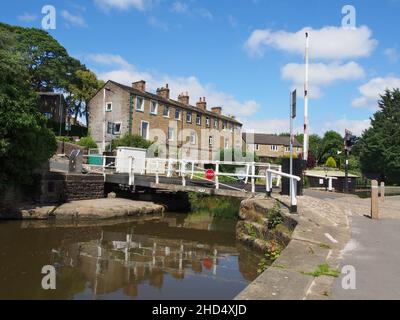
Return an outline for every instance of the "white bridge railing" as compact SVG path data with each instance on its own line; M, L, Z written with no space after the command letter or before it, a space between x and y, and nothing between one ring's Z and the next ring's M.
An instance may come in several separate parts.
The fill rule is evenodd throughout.
M187 186L187 179L203 181L214 183L215 189L218 190L222 187L243 192L248 192L248 191L235 185L230 185L240 182L251 186L251 193L255 193L257 185L265 184L265 192L270 196L274 186L279 187L281 186L282 177L290 179L291 199L292 206L297 206L297 182L301 180L300 177L282 172L282 166L266 163L246 162L215 161L183 159L144 158L136 159L132 156L127 159L116 159L116 157L102 156L101 165L88 165L93 172L105 174L114 172L121 173L128 173L129 177L128 186L135 186L135 175L146 175L155 176L155 183L160 185L160 177L165 177L169 178L176 177L180 178L182 186ZM213 179L207 179L205 176L208 167L213 169ZM233 172L226 172L227 165ZM124 165L118 165L118 161Z

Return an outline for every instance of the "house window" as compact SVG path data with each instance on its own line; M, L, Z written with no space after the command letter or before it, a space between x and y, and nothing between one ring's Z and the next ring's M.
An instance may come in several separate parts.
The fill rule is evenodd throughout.
M169 118L170 114L169 116L169 107L168 106L164 106L163 111L163 116Z
M224 131L227 127L227 123L228 122L224 121L222 123L222 128Z
M209 146L212 147L213 145L213 136L209 136Z
M206 119L206 127L210 127L210 117L207 116Z
M230 131L233 132L234 127L230 122L228 125Z
M255 144L255 150L258 151L259 151L260 148L258 147L260 147L259 144Z
M176 108L175 111L175 120L180 120L181 118L181 110L178 108Z
M106 102L106 112L111 112L112 110L112 102L108 102L107 104Z
M285 152L290 152L290 147L285 147Z
M193 132L190 133L190 143L192 144L196 144L196 132L191 131Z
M192 113L191 112L187 112L186 117L187 115L186 120L189 124L190 123L192 122Z
M151 101L150 106L150 113L154 115L158 115L157 114L158 105L156 101Z
M278 146L276 145L271 145L270 148L271 151L278 151Z
M46 118L46 119L50 120L52 118L52 114L48 112L45 112L44 114Z
M141 97L137 97L136 100L136 110L142 112L144 111L144 99Z
M218 119L214 119L214 128L217 129L219 128L219 123Z
M226 138L224 140L224 148L227 149L228 149L230 144L229 145L229 140L230 139Z
M196 116L196 123L197 125L201 125L201 116L202 115L198 114Z
M168 128L168 141L174 141L174 128Z
M117 122L115 123L114 124L114 133L115 135L119 135L121 134L121 130L122 124L121 122Z
M143 139L149 140L149 122L145 121L141 121L140 134Z

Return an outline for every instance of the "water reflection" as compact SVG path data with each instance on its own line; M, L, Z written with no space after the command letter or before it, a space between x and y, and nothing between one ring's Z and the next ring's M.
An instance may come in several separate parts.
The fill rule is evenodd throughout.
M88 226L56 225L50 226L46 223L0 223L0 237L2 247L0 255L0 298L20 298L35 299L46 298L69 299L231 299L257 276L256 270L260 256L237 243L235 239L235 221L215 219L205 214L199 215L180 215L168 214L163 217L146 221L122 222L112 225L96 225ZM47 264L55 265L57 270L57 288L54 292L41 290L41 267Z

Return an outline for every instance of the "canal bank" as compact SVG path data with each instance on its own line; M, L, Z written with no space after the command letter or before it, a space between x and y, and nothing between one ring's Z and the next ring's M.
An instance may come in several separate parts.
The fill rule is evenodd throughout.
M349 222L345 212L333 204L320 199L304 196L299 200L298 215L291 215L286 211L282 210L282 215L296 221L296 225L290 237L291 239L287 246L269 268L268 268L234 299L240 300L284 300L327 299L331 297L332 287L336 276L340 274L339 269L342 252L351 235ZM271 200L260 197L248 200L247 207L252 204L256 211L263 213L263 206L269 207ZM274 195L275 200L289 207L288 197Z

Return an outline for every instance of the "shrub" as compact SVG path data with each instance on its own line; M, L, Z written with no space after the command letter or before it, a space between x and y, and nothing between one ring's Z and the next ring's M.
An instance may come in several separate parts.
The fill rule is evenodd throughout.
M145 139L144 139L139 135L125 134L125 135L112 141L111 145L111 149L114 150L119 147L125 147L140 148L147 149L154 143ZM109 149L109 147L106 148Z
M84 137L81 139L76 144L78 145L86 148L87 149L95 149L97 148L97 144L96 143L91 136L86 136L88 137Z
M334 158L333 157L329 157L326 162L325 165L326 167L333 168L337 168L337 164Z

